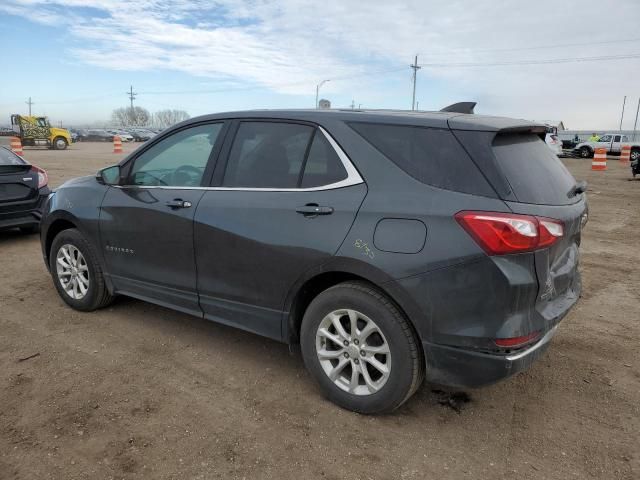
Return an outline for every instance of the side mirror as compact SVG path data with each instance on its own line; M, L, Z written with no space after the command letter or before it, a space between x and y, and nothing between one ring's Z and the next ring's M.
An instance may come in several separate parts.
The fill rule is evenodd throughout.
M121 170L119 165L109 167L105 168L97 172L96 176L97 182L107 185L117 185L120 183L121 175Z

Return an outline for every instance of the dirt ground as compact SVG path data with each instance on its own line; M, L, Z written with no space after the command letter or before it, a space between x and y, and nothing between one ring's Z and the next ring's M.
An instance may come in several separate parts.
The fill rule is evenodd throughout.
M583 298L566 318L546 355L528 371L498 385L468 392L469 402L458 401L459 413L448 404L448 395L427 384L395 414L371 418L344 411L323 399L305 371L299 354L290 354L286 345L138 301L123 298L107 309L89 314L72 311L59 299L41 258L38 237L11 232L0 233L0 479L307 479L504 479L640 479L640 247L640 181L629 181L630 171L612 160L606 172L591 172L589 160L567 159L566 163L576 177L589 181L590 220L586 228L582 250ZM66 151L25 150L26 159L47 169L53 186L116 162L122 156L111 154L111 144L76 144Z

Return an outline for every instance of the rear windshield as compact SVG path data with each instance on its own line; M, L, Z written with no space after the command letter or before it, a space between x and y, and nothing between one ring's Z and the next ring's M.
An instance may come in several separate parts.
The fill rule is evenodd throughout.
M23 165L26 163L19 158L19 157L8 150L6 148L0 147L0 166L6 166Z
M575 184L575 180L563 164L541 138L533 133L519 134L498 134L493 143L493 150L499 167L509 183L518 201L525 203L553 205L569 204L578 201L579 197L570 198L567 194Z
M449 190L486 196L495 196L495 193L474 163L453 135L450 130L411 126L353 122L348 125L384 155L413 178L425 184Z

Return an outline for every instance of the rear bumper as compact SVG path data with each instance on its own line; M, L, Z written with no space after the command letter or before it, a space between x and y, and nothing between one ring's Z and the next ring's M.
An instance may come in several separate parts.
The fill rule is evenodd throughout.
M17 204L14 209L10 206L3 206L0 210L0 230L13 228L34 226L39 224L42 217L44 204L50 192L48 188L40 189L39 196L36 202L33 202L27 205L21 204Z
M554 326L536 343L523 350L506 355L496 355L459 348L432 344L428 342L423 342L426 361L426 378L429 382L443 385L468 388L473 387L479 387L495 383L516 373L526 370L545 352L558 327Z

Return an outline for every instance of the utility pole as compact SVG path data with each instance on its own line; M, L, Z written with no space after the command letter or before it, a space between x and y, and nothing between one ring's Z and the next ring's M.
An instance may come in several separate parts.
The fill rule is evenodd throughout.
M417 60L418 56L416 55L415 57L414 64L410 65L410 66L413 70L413 85L412 106L412 110L415 110L415 103L416 89L417 71L421 68L418 64Z
M34 103L31 98L30 96L27 102L24 102L28 105L29 109L29 116L33 115L32 114L32 106Z
M620 125L619 129L620 131L622 130L622 126L624 114L626 100L626 96L625 94L623 101L621 117L620 121Z
M637 124L638 120L638 114L640 110L640 99L639 97L638 104L635 119L634 126L633 141L635 141L636 137Z
M319 90L322 85L327 82L331 80L327 79L320 82L320 83L316 85L316 91L315 108L318 109L319 107Z
M351 109L353 110L355 107L355 102L352 98Z
M133 86L130 86L130 90L127 94L130 100L130 105L132 112L134 108L133 103L134 100L137 95L138 94L133 91Z

